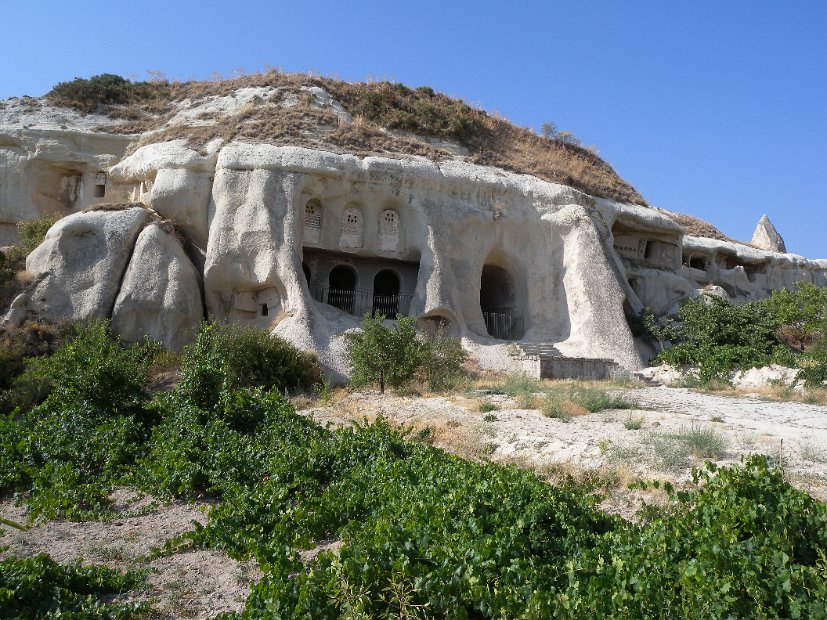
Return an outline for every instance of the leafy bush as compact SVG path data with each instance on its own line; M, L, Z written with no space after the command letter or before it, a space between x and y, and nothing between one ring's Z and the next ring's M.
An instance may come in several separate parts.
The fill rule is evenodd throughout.
M134 589L142 583L143 577L136 572L122 573L103 566L82 566L79 561L73 564L64 565L58 564L48 556L42 554L28 559L8 558L0 561L0 618L47 618L54 619L87 618L101 618L110 620L127 619L135 616L145 606L105 603L105 597Z
M203 323L194 342L183 350L181 357L181 389L200 405L216 402L222 388L260 387L266 390L271 389L285 390L302 388L308 389L320 379L320 369L313 355L299 350L288 342L261 329L236 325L220 325L213 323Z
M125 104L145 101L159 97L162 93L157 84L150 84L146 82L132 82L120 76L112 74L100 74L87 79L77 78L71 81L58 83L45 96L55 104L72 107L83 112L94 112L101 105Z
M773 291L770 297L760 302L773 316L777 324L791 327L799 331L805 337L814 333L823 331L827 317L827 288L821 288L806 282L797 282L793 290L783 289L779 291Z
M694 365L700 367L700 377L702 381L718 378L725 378L730 369L769 365L782 353L783 348L774 335L779 326L777 319L759 301L737 305L716 297L701 296L684 302L678 312L679 327L674 338L675 346L660 353L657 359L675 366Z
M9 414L0 425L0 444L9 456L0 460L0 494L14 490L27 491L26 499L32 516L79 518L107 507L107 492L136 459L155 419L152 410L145 406L146 396L144 392L149 361L157 347L151 345L137 346L126 349L109 333L107 321L99 320L76 326L65 343L51 356L35 358L23 375L48 386L50 393L44 402L24 414Z
M418 339L414 326L415 320L409 317L399 317L392 326L386 326L384 315L366 315L361 322L359 332L351 332L346 335L351 368L351 383L356 388L377 382L383 395L386 383L392 387L399 387L411 378L421 365L427 353L426 346Z
M261 475L236 486L211 513L207 524L189 536L194 543L222 548L237 557L253 556L270 569L251 594L242 617L397 617L418 613L427 617L657 617L695 612L698 617L796 616L822 617L825 613L827 506L792 488L759 457L716 475L697 473L695 489L671 495L672 503L660 512L652 510L646 522L637 525L599 512L585 495L548 486L531 473L497 465L470 463L422 444L410 443L380 419L376 424L340 430L334 434L308 428L297 434L291 424L275 426L271 437L272 459L262 462ZM337 555L324 550L306 567L296 552L332 539L344 543Z
M35 358L28 366L26 374L48 384L52 400L46 408L55 412L63 406L80 409L89 414L105 418L123 415L142 417L143 412L142 404L146 399L145 389L148 382L148 370L153 357L160 346L150 342L140 346L124 347L118 338L111 334L108 321L101 319L93 319L73 326L68 334L66 343L55 351L54 355Z
M695 472L696 491L675 493L668 488L674 503L664 513L641 525L628 524L609 533L594 549L587 549L571 564L567 592L559 598L565 605L564 617L696 617L700 618L827 617L827 506L786 484L780 471L769 467L764 457L754 456L741 467Z
M653 345L657 345L659 350L663 349L665 344L672 340L676 335L674 324L670 319L664 318L657 319L649 308L643 307L638 314L634 314L628 313L626 318L633 336L641 339L648 344Z
M284 433L284 427L297 426L303 427L312 424L300 418L295 420L287 415L294 415L285 397L277 392L244 389L221 392L217 403L205 410L188 401L177 392L163 396L155 403L162 421L154 429L143 456L135 466L134 479L141 488L159 496L192 498L205 493L218 497L238 485L244 485L261 478L265 469L264 464L272 453L271 439L274 432Z
M459 339L447 335L440 329L435 335L424 340L425 349L421 363L421 367L425 375L428 388L433 391L438 391L455 388L463 374L462 365L467 356Z

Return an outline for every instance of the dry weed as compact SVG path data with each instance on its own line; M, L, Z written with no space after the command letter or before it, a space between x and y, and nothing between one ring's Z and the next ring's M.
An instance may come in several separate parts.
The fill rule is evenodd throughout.
M494 166L574 187L592 195L608 197L623 202L646 204L642 197L592 150L564 141L546 138L527 128L514 125L495 114L490 114L425 87L413 89L391 82L353 83L306 74L286 74L272 70L215 81L170 82L157 80L140 85L146 92L141 99L127 104L97 106L100 112L127 122L115 127L100 127L102 131L144 135L139 144L184 138L195 147L201 147L214 138L252 140L339 150L360 155L374 154L421 155L436 160L453 155L429 143L432 138L453 142L467 149L469 159L475 163ZM272 87L281 95L298 96L299 103L289 108L270 101L250 106L234 115L213 117L214 123L195 127L181 125L167 126L175 111L175 102L227 95L246 87ZM347 126L332 112L311 107L309 95L300 89L314 86L323 88L345 107L355 120ZM55 101L62 104L72 105L72 101Z

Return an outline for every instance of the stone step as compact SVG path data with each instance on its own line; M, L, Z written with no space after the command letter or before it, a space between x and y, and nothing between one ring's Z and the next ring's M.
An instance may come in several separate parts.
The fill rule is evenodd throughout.
M577 378L598 379L605 379L621 376L623 372L620 366L611 359L595 358L572 357L564 356L552 343L517 343L512 355L520 361L527 373L538 378L573 379Z
M539 357L543 358L560 357L565 357L553 344L547 343L521 343L516 345L517 351L514 357Z

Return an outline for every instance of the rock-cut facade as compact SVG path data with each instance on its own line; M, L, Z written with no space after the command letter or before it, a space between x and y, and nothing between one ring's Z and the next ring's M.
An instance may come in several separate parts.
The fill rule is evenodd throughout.
M198 152L181 140L146 144L127 155L134 138L76 125L70 130L26 127L7 112L0 121L0 242L12 243L15 222L47 215L62 216L25 263L32 282L5 313L6 324L34 317L52 320L107 317L125 341L141 341L146 335L180 350L203 318L262 327L316 353L331 377L345 379L347 372L343 335L367 313L412 316L424 333L442 330L461 338L465 347L486 368L540 372L544 358L557 359L558 373L604 375L608 372L639 369L650 352L632 337L626 317L646 306L658 316L674 312L680 300L706 292L739 301L760 298L801 281L827 285L827 262L785 253L773 225L763 218L756 235L765 248L686 234L666 211L594 197L560 184L455 160L433 161L420 157L364 157L290 146L214 141Z

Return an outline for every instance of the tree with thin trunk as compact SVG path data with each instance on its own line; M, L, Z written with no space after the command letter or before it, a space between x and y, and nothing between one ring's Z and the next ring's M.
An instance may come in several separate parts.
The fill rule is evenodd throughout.
M392 387L399 387L409 379L421 364L426 348L425 344L417 338L413 319L409 317L400 317L393 324L387 324L383 315L365 315L360 325L360 330L346 335L350 359L352 385L357 388L374 383L379 383L380 393L384 394L386 384Z

